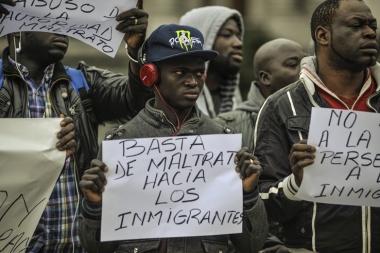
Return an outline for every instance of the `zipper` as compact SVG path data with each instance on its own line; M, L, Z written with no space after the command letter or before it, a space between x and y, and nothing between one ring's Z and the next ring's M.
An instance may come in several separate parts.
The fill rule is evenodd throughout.
M57 83L62 80L68 81L68 79L64 78L60 78L56 80L51 84L51 86L49 90L49 95L51 100L51 104L53 111L57 116L57 117L61 117L60 116L58 109L55 102L54 104L53 101L53 97L51 96L51 92L53 89L53 88L56 84ZM74 109L74 113L75 115L75 111ZM67 116L69 115L64 115Z
M371 94L368 98L366 102L368 107L374 111L374 112L379 113L370 103L370 100L374 97L380 94L379 90L378 92Z

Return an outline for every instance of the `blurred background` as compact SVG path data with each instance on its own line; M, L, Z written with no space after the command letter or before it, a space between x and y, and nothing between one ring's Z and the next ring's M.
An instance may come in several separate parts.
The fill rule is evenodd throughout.
M253 78L253 70L252 64L253 56L259 46L268 41L277 38L286 38L296 41L308 49L310 41L310 20L313 10L324 0L189 0L185 1L179 0L144 0L144 9L150 14L149 18L148 35L161 24L168 23L178 23L181 16L188 11L194 8L211 5L220 5L236 9L242 13L245 23L244 46L244 59L241 71L241 81L240 88L242 92L243 98L245 98L251 82ZM78 40L71 38L69 50L63 63L72 67L76 67L79 60L83 60L88 64L122 73L127 73L128 59L125 53L124 42L121 45L115 58L112 58L89 46ZM380 21L380 0L364 0L371 9L374 16ZM5 36L0 39L0 46L2 50L6 45Z

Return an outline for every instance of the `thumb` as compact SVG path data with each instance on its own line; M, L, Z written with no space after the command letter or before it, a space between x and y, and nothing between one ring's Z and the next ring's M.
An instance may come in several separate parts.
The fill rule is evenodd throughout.
M96 203L96 202L100 202L102 199L101 194L97 193L94 192L89 189L85 188L82 188L82 193L83 191L84 196L88 201Z

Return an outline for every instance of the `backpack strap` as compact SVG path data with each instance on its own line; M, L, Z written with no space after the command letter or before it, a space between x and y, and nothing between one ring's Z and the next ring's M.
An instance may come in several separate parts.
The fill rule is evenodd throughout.
M82 104L86 111L91 121L94 125L97 121L97 120L92 108L92 103L91 99L89 95L90 88L89 87L86 79L82 71L80 70L68 67L65 67L66 73L70 76L73 89L77 92L80 97Z

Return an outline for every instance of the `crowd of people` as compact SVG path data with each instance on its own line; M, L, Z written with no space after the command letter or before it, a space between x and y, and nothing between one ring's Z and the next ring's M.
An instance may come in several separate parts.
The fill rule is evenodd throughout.
M308 143L312 107L318 107L380 113L379 41L377 34L377 22L370 9L363 0L325 0L315 9L310 19L311 47L307 50L295 41L279 38L266 42L256 52L253 61L254 77L246 101L242 101L239 86L240 69L243 59L244 22L241 14L236 10L221 6L210 6L193 9L183 15L177 24L162 24L146 38L149 14L143 10L143 0L138 0L135 8L122 12L115 18L119 22L116 29L124 35L129 63L128 76L118 74L80 62L76 69L64 66L62 62L69 45L69 36L44 32L15 32L7 35L8 46L3 51L0 70L4 78L0 91L0 118L62 118L60 131L57 135L57 149L66 153L66 160L46 207L25 252L37 253L70 252L76 253L141 252L233 252L237 253L332 252L367 253L380 251L380 207L317 203L300 199L296 196L302 183L304 171L315 162L317 148ZM119 122L121 126L108 132L104 141L110 140L241 133L242 145L234 157L236 167L232 168L240 176L243 195L242 233L204 236L105 241L101 240L102 197L107 185L106 174L109 169L102 158L102 146L98 144L98 126L105 122ZM8 6L16 5L14 0L0 0L0 16L9 14ZM83 77L89 89L78 88L78 79L71 76L73 71Z

